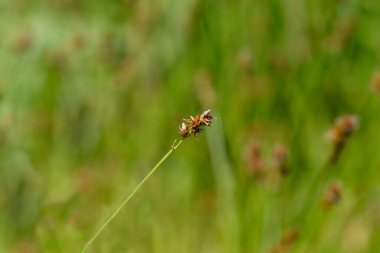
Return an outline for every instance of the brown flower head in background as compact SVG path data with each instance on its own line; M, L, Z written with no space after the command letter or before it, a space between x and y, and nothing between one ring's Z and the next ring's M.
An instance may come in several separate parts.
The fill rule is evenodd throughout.
M286 162L287 160L287 150L282 146L277 146L274 150L273 154L274 160L276 167L282 176L285 176L287 173L288 175L288 170Z
M339 117L332 128L328 133L328 137L331 142L333 143L334 147L334 149L329 161L330 164L335 163L339 157L348 139L355 130L357 129L358 125L358 119L356 116L350 115L346 115Z
M342 188L341 183L337 182L334 182L329 185L328 185L324 195L321 201L321 206L324 208L329 208L335 205L339 202L341 198L341 194Z
M199 133L203 131L203 127L206 126L210 126L212 125L212 121L214 118L211 114L210 110L206 110L206 111L201 114L201 115L197 114L194 118L191 115L189 119L184 119L184 121L179 128L179 132L182 137L185 138L191 135L197 136Z
M263 175L263 164L262 153L262 149L260 144L256 142L252 143L250 143L247 147L247 154L246 152L248 166L247 169L248 174L256 178L261 178Z
M274 253L284 253L289 252L294 244L298 238L299 237L299 233L297 229L290 229L286 231L285 231L281 238L281 239L273 248L271 252Z
M332 142L337 143L341 143L346 141L347 139L358 126L358 118L355 116L350 115L346 115L338 118L335 123L333 127L330 131L329 134L329 138Z

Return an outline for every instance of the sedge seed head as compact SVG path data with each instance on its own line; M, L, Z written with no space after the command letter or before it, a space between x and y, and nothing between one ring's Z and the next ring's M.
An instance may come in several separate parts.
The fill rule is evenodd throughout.
M203 127L206 126L210 126L212 125L212 121L214 118L211 113L211 110L206 110L200 115L198 114L193 117L191 115L189 119L184 119L184 121L179 128L179 132L182 137L185 138L191 135L197 136L200 133L204 130Z
M190 134L189 130L186 124L185 123L181 123L183 124L179 127L179 132L182 137L184 137L184 138L189 136Z
M328 134L329 139L334 143L344 143L348 138L358 127L359 123L358 124L358 119L356 116L350 115L346 115L339 117L336 121L334 125L330 130Z
M321 201L321 206L324 208L329 208L335 205L339 202L341 198L342 186L340 182L333 182L328 185L326 189L323 197Z

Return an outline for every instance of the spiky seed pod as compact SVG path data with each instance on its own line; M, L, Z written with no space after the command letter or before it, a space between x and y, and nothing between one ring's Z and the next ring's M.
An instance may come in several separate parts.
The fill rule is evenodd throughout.
M212 126L211 125L212 122L211 121L215 118L211 115L210 110L207 110L201 114L200 119L201 124L208 126Z
M185 138L189 136L190 134L190 132L186 124L185 123L181 123L183 124L179 127L179 132L181 136Z
M201 115L197 114L194 118L191 115L189 119L184 119L184 121L180 127L179 128L179 132L181 136L185 138L191 135L197 136L197 135L203 131L203 126L211 126L213 117L210 112L210 110L206 110L206 111L201 114Z

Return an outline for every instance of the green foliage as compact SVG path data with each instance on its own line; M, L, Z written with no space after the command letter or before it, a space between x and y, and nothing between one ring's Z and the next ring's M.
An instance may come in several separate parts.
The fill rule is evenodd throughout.
M183 118L211 108L217 118L215 125L197 139L187 139L180 148L159 170L97 240L89 252L270 252L290 229L298 231L298 237L291 246L292 252L379 252L379 226L380 190L378 186L380 159L378 155L380 92L372 86L374 73L379 70L380 50L380 4L375 0L305 1L249 0L158 0L88 1L62 0L0 1L0 252L79 252L89 237L179 137L178 126ZM344 114L358 115L359 127L348 140L337 162L325 167L334 147L325 137L336 118ZM286 165L289 171L285 176L256 178L249 173L251 154L246 151L254 142L260 145L264 173L274 173L273 150L276 145L284 146L288 154ZM328 184L337 180L342 184L341 200L331 208L323 209L319 204Z

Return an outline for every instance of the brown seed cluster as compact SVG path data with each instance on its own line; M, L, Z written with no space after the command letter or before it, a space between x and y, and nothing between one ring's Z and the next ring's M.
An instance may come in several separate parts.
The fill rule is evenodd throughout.
M331 130L328 133L328 137L330 140L334 145L334 150L329 160L330 165L331 164L335 163L338 159L344 147L346 142L353 132L357 129L358 125L358 119L356 116L350 115L345 115L338 118L335 123Z
M247 158L248 166L247 171L250 176L254 176L256 178L262 177L263 175L263 163L261 145L258 143L253 143L248 146L247 151Z
M204 130L203 127L206 126L211 126L212 124L212 120L215 118L211 115L210 111L212 110L207 110L200 115L198 114L194 117L190 116L190 119L184 119L184 121L180 127L179 128L179 132L181 136L185 138L190 136L191 135L197 136L200 133Z
M290 229L283 234L281 239L278 243L272 250L271 252L274 253L283 253L290 252L291 248L294 244L298 238L299 234L298 230L294 229Z
M321 201L321 206L324 208L329 208L335 205L340 201L341 197L342 186L341 185L339 182L334 182L329 185L328 186L324 195Z
M282 146L277 146L275 149L273 154L275 163L280 173L280 174L284 176L288 174L288 170L286 162L287 160L287 150Z
M340 117L337 119L335 124L331 130L330 129L329 136L330 140L334 142L335 143L341 143L346 141L346 140L358 126L358 118L355 116L350 115L347 115Z
M247 144L245 155L246 165L246 169L247 175L253 178L258 181L271 185L278 185L283 177L284 177L289 173L287 162L287 149L281 145L277 145L273 150L271 159L269 159L263 155L263 149L259 142L254 141Z

